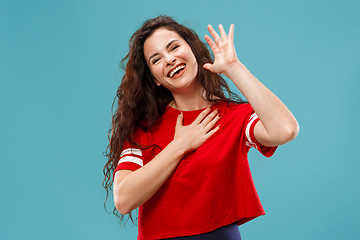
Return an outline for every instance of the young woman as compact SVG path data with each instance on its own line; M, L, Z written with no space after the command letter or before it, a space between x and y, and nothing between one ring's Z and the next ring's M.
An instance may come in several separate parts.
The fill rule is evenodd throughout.
M130 41L130 51L123 61L127 61L124 76L117 92L117 108L112 120L112 127L109 133L110 138L109 151L107 155L109 159L104 168L105 179L103 184L107 191L113 190L115 207L121 214L120 218L139 207L138 232L138 239L223 239L241 239L238 226L259 216L265 214L254 186L247 158L249 148L254 147L266 157L272 156L278 145L284 144L292 140L297 136L299 129L298 123L292 114L282 102L247 70L237 57L234 46L234 25L231 25L228 34L219 24L219 36L210 24L208 29L212 37L204 36L214 55L213 61L206 46L193 31L179 24L168 16L159 16L144 23L140 29L135 32ZM220 73L231 79L249 102L243 101L232 93Z

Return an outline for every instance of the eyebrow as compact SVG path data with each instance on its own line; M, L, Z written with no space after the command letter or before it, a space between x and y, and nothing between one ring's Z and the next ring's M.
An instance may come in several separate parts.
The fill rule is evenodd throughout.
M167 49L175 42L179 40L173 39L175 40L171 40L166 46L166 50ZM155 53L153 54L149 57L148 62L150 63L151 58L156 57L154 56L159 55L159 53Z

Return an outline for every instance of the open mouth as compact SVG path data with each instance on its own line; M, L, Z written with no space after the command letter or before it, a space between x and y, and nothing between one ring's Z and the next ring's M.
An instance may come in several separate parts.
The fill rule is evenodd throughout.
M181 74L186 65L184 64L182 64L178 66L172 70L168 73L168 77L171 78L175 77Z

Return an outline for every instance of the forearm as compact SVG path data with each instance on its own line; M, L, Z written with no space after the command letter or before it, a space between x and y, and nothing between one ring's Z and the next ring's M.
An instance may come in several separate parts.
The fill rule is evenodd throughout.
M118 194L113 198L117 199L117 208L122 209L121 213L125 214L138 207L152 197L159 189L172 173L184 155L184 151L182 151L177 142L173 141L169 145L160 152L157 156L144 166L129 174L118 184L114 183L114 194Z
M256 113L264 126L269 136L278 136L281 134L288 134L293 131L298 131L298 124L294 116L276 95L274 94L249 72L247 68L241 63L238 61L226 69L225 75L229 77L250 103Z

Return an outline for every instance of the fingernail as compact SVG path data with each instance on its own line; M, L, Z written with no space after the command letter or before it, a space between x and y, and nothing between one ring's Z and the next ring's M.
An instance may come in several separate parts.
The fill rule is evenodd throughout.
M219 113L218 116L221 117L223 116Z

